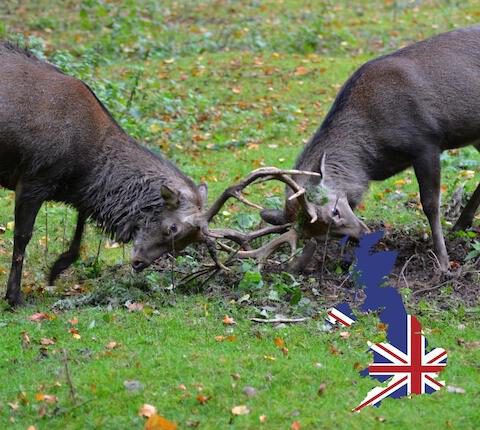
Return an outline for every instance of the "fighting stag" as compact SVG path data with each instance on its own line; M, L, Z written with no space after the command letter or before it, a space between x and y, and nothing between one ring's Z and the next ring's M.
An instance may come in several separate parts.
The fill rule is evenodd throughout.
M344 84L322 124L301 153L295 165L295 169L320 172L322 175L324 202L318 209L318 221L302 233L315 237L322 228L333 234L358 237L367 232L366 226L353 214L371 180L384 180L412 166L418 181L422 207L431 227L433 243L439 269L445 272L449 267L449 259L443 234L440 213L441 167L440 156L443 151L471 145L480 151L480 26L454 30L408 46L393 53L370 61L359 68ZM284 209L264 211L261 216L269 223L282 225L295 219L302 210L301 205L287 198ZM478 185L469 202L454 227L456 230L470 227L480 203L480 185ZM306 176L299 184L308 190L316 185Z

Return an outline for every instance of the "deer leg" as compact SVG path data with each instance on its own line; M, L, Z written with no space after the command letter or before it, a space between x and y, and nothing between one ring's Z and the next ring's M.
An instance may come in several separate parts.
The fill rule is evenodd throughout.
M480 184L479 184L462 212L457 221L453 227L453 231L464 230L471 227L476 211L480 205Z
M422 206L431 227L434 249L441 271L447 271L449 266L449 260L442 229L440 217L440 173L441 169L440 164L440 155L438 151L433 151L421 155L415 160L413 164L419 187Z
M21 291L21 282L23 265L25 254L25 250L31 238L36 217L44 199L28 193L24 184L18 186L16 191L14 241L11 269L8 280L6 294L5 298L11 307L18 306L23 304L23 299Z
M295 273L300 273L304 272L307 266L311 261L314 256L317 247L317 243L316 239L312 238L305 245L300 256L295 259L290 265L289 270Z
M78 213L77 224L74 236L68 250L59 256L52 267L49 277L49 285L53 285L57 277L64 271L74 262L77 260L80 254L80 247L86 221L87 217L82 213Z
M454 231L465 230L472 226L473 221L476 211L480 205L480 183L474 192L471 197L452 229ZM474 146L480 152L480 143Z

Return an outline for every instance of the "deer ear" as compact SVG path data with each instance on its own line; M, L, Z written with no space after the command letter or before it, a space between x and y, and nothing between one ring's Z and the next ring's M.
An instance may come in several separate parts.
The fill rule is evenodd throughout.
M197 186L201 199L203 207L207 205L208 197L208 187L206 183L202 183Z
M161 185L161 195L165 202L166 206L167 206L172 209L174 209L178 208L180 202L179 193L165 185Z

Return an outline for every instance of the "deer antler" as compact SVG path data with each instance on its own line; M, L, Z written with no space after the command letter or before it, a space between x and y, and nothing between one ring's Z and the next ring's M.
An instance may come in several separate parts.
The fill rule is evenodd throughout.
M261 247L253 250L239 250L237 251L230 247L220 242L219 243L220 247L226 251L231 252L232 256L243 259L244 258L253 258L258 260L262 265L272 253L283 244L287 243L290 247L292 256L296 251L296 247L298 238L298 234L294 229L290 229Z
M221 267L212 248L212 239L226 239L234 242L241 247L237 250L217 240L219 248L231 253L229 258L256 258L262 263L281 245L288 243L293 253L295 253L298 236L291 223L282 225L265 227L250 233L244 233L231 229L203 229L203 234L209 247L210 253L214 258L217 265ZM306 190L291 177L295 175L321 176L321 174L314 172L294 170L284 170L273 167L265 167L254 170L241 181L227 188L206 212L203 217L208 224L219 212L228 199L234 198L254 208L263 209L262 207L249 201L240 192L251 184L274 180L281 181L291 188L294 193L288 200L297 199L311 218L311 224L318 220L314 205L306 199ZM250 250L249 243L254 239L274 233L283 233L258 249Z
M205 217L209 223L218 213L228 199L234 198L252 207L259 209L263 209L262 207L247 200L241 193L243 189L255 182L262 182L272 180L278 180L288 185L295 192L289 199L299 198L301 204L304 208L311 218L311 223L314 223L317 219L315 208L305 197L305 189L298 184L291 176L294 175L321 176L321 174L314 172L295 170L284 170L273 167L263 167L253 171L238 183L228 187L206 212Z

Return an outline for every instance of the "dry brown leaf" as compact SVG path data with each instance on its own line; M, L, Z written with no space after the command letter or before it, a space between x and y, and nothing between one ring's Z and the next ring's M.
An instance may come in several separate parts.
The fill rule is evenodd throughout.
M55 341L52 339L46 338L42 338L40 342L41 345L46 346L55 344Z
M296 76L303 76L309 73L310 71L310 70L303 66L300 66L296 68L294 74Z
M17 402L10 402L6 404L8 404L8 405L12 410L13 411L17 411L19 408L19 403Z
M28 430L37 430L37 429L34 425L30 425L27 429Z
M325 392L326 388L326 384L325 383L321 383L319 386L318 390L317 391L318 396L322 396Z
M34 313L28 318L30 321L37 322L41 322L45 320L49 320L53 319L53 317L46 313Z
M106 346L106 349L112 350L117 348L121 345L119 343L115 341L113 341L109 342Z
M78 324L78 318L76 317L71 318L73 319L68 320L68 321L71 325L75 325Z
M246 415L250 413L250 409L245 405L240 405L233 407L231 410L232 414L238 416L242 415Z
M150 417L155 414L156 414L157 410L156 410L155 406L148 404L143 404L140 408L138 414L140 416L149 418Z
M259 418L260 423L265 423L267 419L267 416L265 415L260 415Z
M274 340L275 345L279 348L283 348L285 347L285 343L283 339L279 337L276 337Z
M301 430L301 425L299 421L294 421L291 426L291 430Z
M74 328L76 327L71 327L69 330L69 331L72 335L73 338L79 340L77 339L81 339L81 335L79 333L78 329Z
M35 395L35 399L38 401L43 401L47 403L52 404L56 403L58 400L56 396L42 393L36 393Z
M152 414L148 419L145 424L144 430L175 430L177 429L177 425L173 422L170 421L159 415L155 414Z
M128 303L126 306L129 311L132 312L136 312L143 311L144 307L144 304L142 303Z
M27 347L31 342L30 338L27 332L23 331L21 334L22 338L22 345L23 347Z
M236 324L235 320L227 315L225 315L223 319L223 324L226 325L234 325Z
M207 396L200 394L195 399L202 405L206 404L211 398L211 396Z

